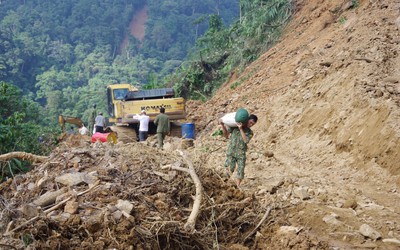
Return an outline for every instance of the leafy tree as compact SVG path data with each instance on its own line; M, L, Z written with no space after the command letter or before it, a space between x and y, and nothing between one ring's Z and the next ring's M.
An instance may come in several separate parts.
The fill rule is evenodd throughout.
M24 97L19 89L12 85L4 82L0 82L0 139L2 143L0 145L0 154L2 154L13 151L22 151L40 154L46 153L49 148L43 147L38 140L42 134L49 134L53 128L45 128L41 127L42 121L40 114L40 108L38 104Z
M291 1L287 0L240 0L239 4L241 12L240 19L227 28L223 27L221 19L218 15L210 15L209 24L209 28L202 37L197 40L196 47L191 54L191 61L188 66L183 66L175 73L179 75L175 84L177 91L189 98L198 98L202 99L207 98L214 93L229 74L235 68L239 70L249 63L256 59L259 55L271 47L280 36L280 32L288 20L291 14Z

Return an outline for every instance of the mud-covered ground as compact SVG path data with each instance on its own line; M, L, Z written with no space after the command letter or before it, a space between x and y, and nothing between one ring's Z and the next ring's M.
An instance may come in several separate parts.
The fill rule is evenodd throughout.
M400 0L389 1L297 0L295 13L280 42L242 72L236 72L215 96L206 103L188 101L189 121L195 122L197 136L194 143L170 136L163 151L154 148L155 138L150 138L146 144L93 144L72 137L52 153L46 162L35 165L34 170L0 185L1 198L0 229L4 235L0 241L0 248L75 249L338 249L400 249L400 111L400 55ZM217 119L226 113L234 111L243 106L260 117L253 129L255 135L249 145L245 178L241 189L236 188L232 178L225 177L223 168L226 140L218 135ZM203 196L194 231L185 231L185 225L192 210L196 190L195 183L188 173L176 170L177 167L188 168L191 163L194 167L204 188ZM37 205L47 192L56 197L48 204ZM67 174L71 174L70 183L63 180ZM177 150L181 150L189 161L182 157Z

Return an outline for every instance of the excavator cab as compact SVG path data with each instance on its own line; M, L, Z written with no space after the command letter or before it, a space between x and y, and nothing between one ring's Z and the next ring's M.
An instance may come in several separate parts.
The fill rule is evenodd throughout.
M115 120L116 114L120 113L119 112L117 103L119 103L124 100L127 95L130 91L137 91L138 89L129 84L112 84L114 85L109 85L107 89L107 99L108 113L110 117L110 121L112 122L116 122Z

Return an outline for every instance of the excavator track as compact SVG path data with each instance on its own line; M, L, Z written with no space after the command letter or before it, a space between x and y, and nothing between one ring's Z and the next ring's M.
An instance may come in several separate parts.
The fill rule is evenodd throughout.
M117 133L117 135L118 141L122 141L124 143L128 143L135 142L137 141L137 137L135 129L131 127L125 126L111 126L110 128L112 131Z
M170 136L175 137L181 137L182 133L181 126L179 123L171 123L170 128Z

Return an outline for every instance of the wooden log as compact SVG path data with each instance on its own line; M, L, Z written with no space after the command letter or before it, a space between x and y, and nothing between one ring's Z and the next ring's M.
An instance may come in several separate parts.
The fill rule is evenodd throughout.
M32 162L43 162L47 160L48 158L49 157L36 155L30 153L22 152L11 152L6 154L0 155L0 161L7 161L12 159L15 158Z
M55 191L47 192L46 193L42 195L34 201L33 202L35 205L43 207L46 206L53 204L55 202L57 197L65 193L67 190L66 188L62 188L60 189Z

